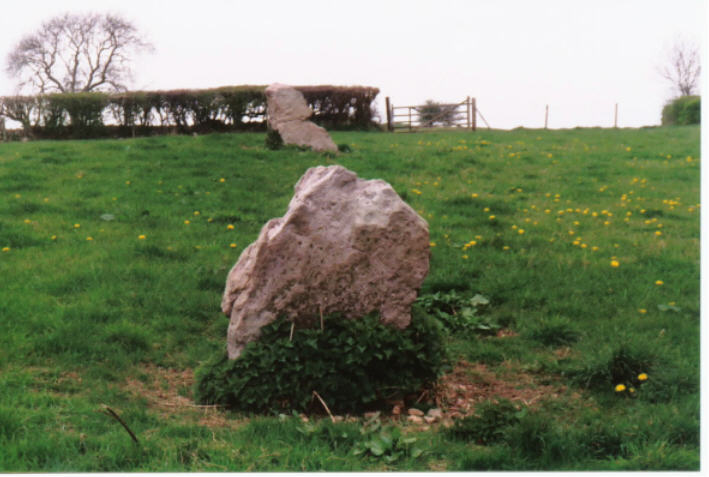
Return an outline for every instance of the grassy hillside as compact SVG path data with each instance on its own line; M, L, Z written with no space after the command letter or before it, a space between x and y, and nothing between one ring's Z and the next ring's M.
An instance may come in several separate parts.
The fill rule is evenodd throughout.
M333 133L336 144L348 144L352 151L334 158L292 149L266 151L263 133L89 141L0 143L0 471L96 471L596 469L699 469L699 127L632 130L431 132L417 134ZM450 300L481 294L490 301L467 332L451 333L449 343L456 365L430 403L463 414L466 407L497 396L514 400L516 407L488 404L452 432L439 424L421 427L386 414L366 420L356 415L336 424L312 415L307 423L297 416L245 416L192 404L193 369L223 347L228 319L218 311L227 272L268 219L284 214L295 183L309 166L338 163L355 171L362 178L383 178L430 223L432 267L421 294ZM118 422L100 411L104 404L116 411L140 440L137 446Z

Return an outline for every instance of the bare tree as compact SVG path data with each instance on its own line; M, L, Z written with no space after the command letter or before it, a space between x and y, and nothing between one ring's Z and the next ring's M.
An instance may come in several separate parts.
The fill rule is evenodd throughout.
M677 89L681 96L688 96L695 93L699 85L701 67L700 62L700 49L696 44L681 40L677 40L670 52L668 58L667 63L660 71L661 75L671 83L673 87Z
M151 45L142 39L134 25L119 16L110 14L88 14L84 15L64 14L46 22L34 33L23 38L7 57L7 72L18 79L18 90L28 88L39 93L62 92L117 91L126 89L126 83L131 77L130 63L135 53L152 49Z

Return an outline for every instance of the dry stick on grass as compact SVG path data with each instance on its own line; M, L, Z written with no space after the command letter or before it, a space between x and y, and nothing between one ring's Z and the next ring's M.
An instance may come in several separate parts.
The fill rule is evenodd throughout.
M102 403L102 410L98 411L111 417L118 421L124 428L129 434L135 443L140 444L136 436L122 419L118 415L118 414L106 405Z
M293 321L291 326L289 342L290 341L292 342L294 331L295 326L295 322Z
M313 389L313 394L320 402L330 417L332 422L335 423L336 421L330 410L325 402L319 394L314 390Z

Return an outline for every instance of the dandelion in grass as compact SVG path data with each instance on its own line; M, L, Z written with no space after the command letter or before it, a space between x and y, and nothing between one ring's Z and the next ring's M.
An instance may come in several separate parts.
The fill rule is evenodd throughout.
M657 280L655 283L656 286L660 286L664 285L664 281L660 280Z
M184 220L184 224L187 225L189 225L191 223L190 220Z
M610 265L610 266L614 268L618 268L620 265L619 261L617 260L611 260Z
M93 237L89 236L87 236L86 239L86 241L92 241L94 240Z
M517 231L519 235L523 235L525 232L525 230L520 228L521 229L517 229L519 230Z
M200 211L194 211L193 214L194 216L198 216L200 215Z
M54 241L55 240L57 239L57 235L53 235L49 238Z
M138 236L138 240L145 240L146 238L146 236L142 234Z
M229 224L227 226L228 231L229 230L234 230L235 227L233 226L235 225Z
M645 373L640 373L637 377L638 381L645 381L648 379L648 375Z
M129 185L132 183L130 182L132 181L129 180L125 181L126 186L127 185Z
M2 250L3 253L8 252L12 249L11 248L6 246L7 247L3 247Z
M619 384L615 386L615 392L623 392L626 390L626 386L623 384Z
M232 243L228 246L230 246L230 248L236 248L237 246L237 244L236 243Z
M224 178L220 178L219 181L221 183L223 183L227 180Z
M417 195L421 195L423 193L420 190L416 189L412 189L412 192Z
M489 220L494 221L496 218L496 216L494 215L490 215L489 218Z
M643 308L638 309L638 311L640 314L645 314L647 313L647 309Z
M436 245L436 243L432 241L429 243L430 247L435 247Z

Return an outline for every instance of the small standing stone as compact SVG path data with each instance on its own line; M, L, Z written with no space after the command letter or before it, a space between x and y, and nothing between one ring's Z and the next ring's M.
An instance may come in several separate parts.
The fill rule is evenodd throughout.
M281 317L293 321L296 327L317 325L320 316L338 313L345 319L359 318L378 310L382 324L405 329L411 322L411 308L429 268L429 235L427 222L401 199L389 184L380 180L364 180L342 166L318 167L310 168L295 185L295 193L284 216L266 222L257 240L244 250L228 276L222 302L222 310L230 319L227 335L227 351L230 359L237 358L247 343L258 339L262 327Z

